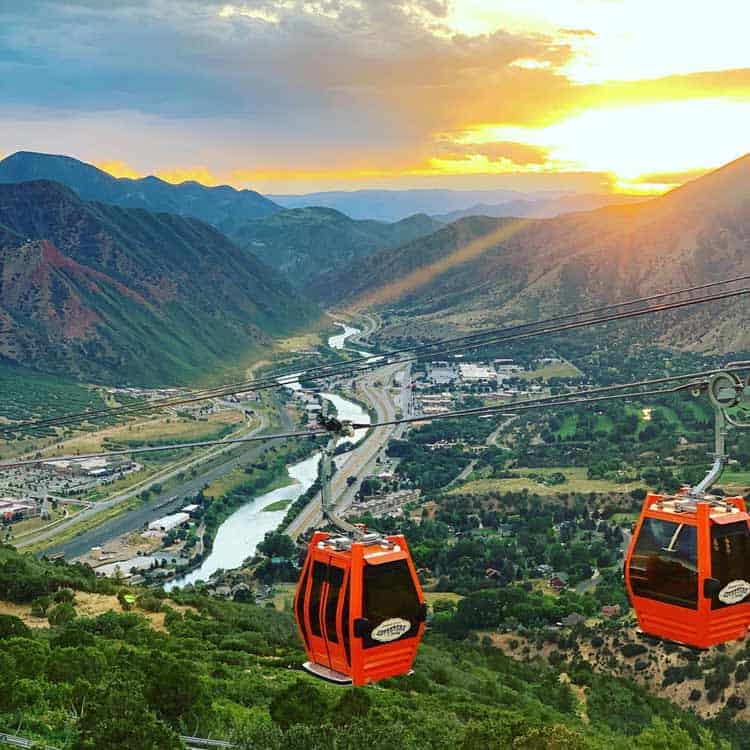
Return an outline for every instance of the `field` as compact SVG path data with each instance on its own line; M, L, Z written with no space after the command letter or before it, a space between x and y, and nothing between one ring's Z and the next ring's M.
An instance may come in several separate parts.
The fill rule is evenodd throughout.
M424 592L425 599L428 605L432 608L435 602L441 600L446 601L450 601L456 604L464 598L464 597L453 592Z
M747 494L750 490L750 471L725 471L718 483L724 490L732 493L743 494Z
M537 369L520 373L516 376L520 379L527 381L539 379L548 380L555 378L574 378L582 375L580 370L570 363L564 361L562 362L546 365Z
M39 516L20 521L11 525L11 530L15 539L31 533L51 524L73 517L80 511L80 507L72 506L64 506L60 505L57 509L52 511L52 517L49 519L43 519Z
M586 478L587 470L581 467L567 468L550 467L529 469L519 468L514 471L517 476L513 478L501 479L492 478L472 480L454 487L448 494L473 495L483 495L492 492L500 493L521 491L525 489L540 495L554 495L558 493L614 493L627 492L643 485L639 482L618 483L607 480L591 480ZM547 475L558 472L564 474L567 482L555 485L547 485L520 475L527 474Z
M171 415L150 418L139 422L111 427L92 433L79 435L61 444L65 452L87 452L99 450L105 447L105 443L126 446L134 446L146 443L155 444L175 442L184 442L217 439L244 422L244 418L239 412L227 411L212 414L198 419L193 419Z
M280 611L291 611L296 587L296 583L278 583L274 585L274 595L272 601L275 608Z

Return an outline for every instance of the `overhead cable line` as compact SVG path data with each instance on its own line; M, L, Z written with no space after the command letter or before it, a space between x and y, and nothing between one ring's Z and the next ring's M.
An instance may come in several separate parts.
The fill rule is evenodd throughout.
M190 442L166 445L150 446L144 446L127 449L121 449L81 454L73 454L54 457L28 459L0 464L0 470L12 469L61 462L73 462L99 458L105 458L129 455L136 455L169 451L219 446L227 446L258 442L267 442L275 440L294 438L305 438L328 434L326 430L313 430L254 436Z
M295 373L274 374L255 381L245 381L145 403L65 415L44 420L33 420L0 427L0 432L8 433L61 426L72 423L152 411L157 409L173 407L229 396L248 391L259 391L283 387L298 378L315 381L336 377L358 374L384 366L414 361L425 355L441 356L491 345L583 328L604 323L623 320L715 301L721 301L750 293L747 287L694 298L665 302L640 309L611 312L625 307L723 285L728 285L749 279L750 274L722 281L662 293L575 313L570 313L535 322L480 332L412 347L407 347L331 365L321 365ZM579 318L603 312L610 313L586 319ZM447 349L439 349L447 344L459 344ZM406 356L392 358L401 352Z
M352 429L366 429L473 416L478 417L508 413L512 414L538 409L560 407L624 399L668 395L704 385L709 377L723 370L710 370L639 381L632 383L607 386L505 404L457 410L439 414L408 417L372 423L351 423ZM145 446L128 449L30 459L0 464L0 470L26 467L64 461L74 462L90 459L142 454L194 448L233 445L282 439L315 437L328 434L328 430L310 430L268 435L192 442L158 446ZM733 363L733 370L750 370L750 362ZM669 387L646 390L632 390L656 385L668 385ZM680 381L690 381L677 385L669 385Z

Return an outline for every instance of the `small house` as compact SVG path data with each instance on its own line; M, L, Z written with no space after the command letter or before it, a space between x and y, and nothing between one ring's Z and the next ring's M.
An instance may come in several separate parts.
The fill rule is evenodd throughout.
M584 623L586 619L583 615L574 612L569 614L561 620L563 627L573 628Z

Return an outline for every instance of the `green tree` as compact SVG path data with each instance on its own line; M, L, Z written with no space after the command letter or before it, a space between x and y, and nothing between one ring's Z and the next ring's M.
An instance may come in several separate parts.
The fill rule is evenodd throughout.
M107 748L122 750L182 750L184 746L178 735L151 711L142 696L141 686L136 682L116 676L93 689L83 714L78 722L78 737L74 745L74 750L103 750Z
M25 638L31 636L31 631L19 618L12 615L0 614L0 639L18 637Z
M512 746L513 750L584 750L586 746L584 736L562 725L557 724L533 728L514 740Z
M152 652L150 662L152 668L149 675L149 684L145 691L149 703L160 717L174 724L180 721L187 723L193 714L200 713L211 704L201 672L195 665L185 659L179 659L156 652Z
M76 611L72 604L65 602L55 606L49 613L48 616L49 623L54 627L61 627L72 623L76 618Z
M659 718L655 718L651 726L643 730L636 739L635 746L638 750L729 750L729 744L723 741L718 741L709 732L701 730L697 744L692 738L689 732L675 721L670 724Z
M299 680L275 696L270 705L270 713L274 722L285 730L296 724L318 724L328 711L328 705L322 692L307 680Z

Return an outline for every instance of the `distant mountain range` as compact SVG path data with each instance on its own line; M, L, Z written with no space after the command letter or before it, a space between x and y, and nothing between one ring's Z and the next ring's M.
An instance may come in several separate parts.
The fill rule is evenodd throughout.
M109 382L148 384L182 383L223 368L261 346L317 319L320 310L300 297L279 274L258 260L252 253L239 248L214 228L199 220L168 214L83 201L70 190L49 180L0 185L0 356L39 369Z
M322 192L298 195L280 195L268 196L277 204L287 208L296 208L314 206L332 208L356 219L370 219L389 222L397 221L416 214L436 215L461 210L480 203L492 204L529 198L530 194L509 190L460 190L438 189L386 190L367 190ZM558 193L544 193L549 198L558 197Z
M551 191L523 192L502 189L485 190L415 189L411 190L366 190L313 193L304 195L276 195L270 196L277 204L289 208L316 206L332 208L356 219L372 219L391 222L400 220L415 214L426 214L446 224L469 215L548 217L571 211L586 210L616 203L625 203L642 199L636 197L608 194L593 195Z
M539 197L535 199L518 199L496 204L475 204L470 207L432 217L444 223L448 223L471 216L538 218L552 218L568 213L591 210L610 205L623 205L642 202L648 199L640 196L612 194L571 194L553 198Z
M333 209L311 207L285 210L262 219L251 220L234 227L227 227L227 234L241 246L248 249L269 265L285 274L290 281L302 286L323 274L332 272L355 260L380 250L399 246L430 234L442 227L441 223L425 215L415 215L397 222L389 223L370 220L354 220Z
M633 205L615 206L543 220L475 217L462 219L425 238L360 259L342 270L318 280L310 290L326 303L383 306L408 311L408 328L435 332L441 324L449 328L473 330L499 322L530 320L673 288L750 273L750 155L662 196ZM750 301L743 299L707 306L654 318L654 330L664 343L704 350L750 350L750 330L746 324Z
M116 178L93 166L70 157L21 151L11 155L0 161L0 183L16 183L35 180L51 180L67 186L84 200L97 201L130 208L141 208L155 212L164 212L197 218L216 226L230 220L240 221L267 216L281 209L278 205L253 190L237 190L229 186L207 187L196 182L186 182L175 185L152 176L139 179Z

